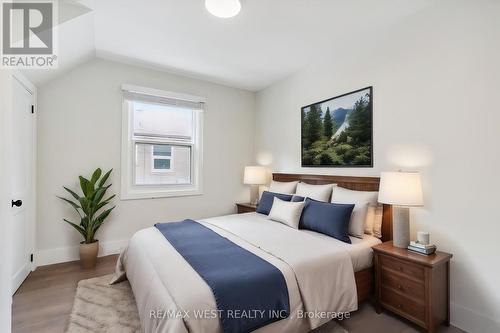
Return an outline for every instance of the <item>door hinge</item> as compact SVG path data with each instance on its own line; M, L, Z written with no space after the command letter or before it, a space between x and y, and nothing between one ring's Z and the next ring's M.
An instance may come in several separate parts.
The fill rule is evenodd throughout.
M31 113L34 114L34 105L31 105Z
M30 256L30 261L33 262L34 260L34 256L32 253Z

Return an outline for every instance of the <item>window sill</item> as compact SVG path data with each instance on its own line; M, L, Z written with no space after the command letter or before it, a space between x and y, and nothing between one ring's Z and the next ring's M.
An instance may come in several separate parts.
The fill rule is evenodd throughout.
M203 191L200 189L188 189L172 190L167 190L162 191L146 190L137 190L127 191L126 193L122 192L120 196L120 200L131 200L150 199L154 199L174 197L193 196L203 195Z

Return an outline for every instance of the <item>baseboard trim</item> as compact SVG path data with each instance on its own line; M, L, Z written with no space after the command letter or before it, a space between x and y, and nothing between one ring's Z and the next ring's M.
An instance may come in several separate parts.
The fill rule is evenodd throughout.
M27 263L21 268L13 275L12 282L11 295L13 295L21 285L30 272L31 270L31 265Z
M34 258L34 267L42 266L73 261L79 260L79 246L74 246L72 247L64 247L51 249L41 250L36 251ZM128 240L120 240L118 241L112 241L104 242L100 243L99 256L103 256L120 253L128 244Z
M451 324L467 332L495 333L500 332L500 322L494 320L494 319L487 317L461 305L454 303L450 303L451 310Z

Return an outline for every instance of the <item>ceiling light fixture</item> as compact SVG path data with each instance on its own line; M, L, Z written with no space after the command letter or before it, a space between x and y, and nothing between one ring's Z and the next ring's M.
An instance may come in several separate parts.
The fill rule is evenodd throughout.
M235 16L240 12L241 8L241 4L239 0L205 0L205 6L208 11L213 15L222 18L229 18Z

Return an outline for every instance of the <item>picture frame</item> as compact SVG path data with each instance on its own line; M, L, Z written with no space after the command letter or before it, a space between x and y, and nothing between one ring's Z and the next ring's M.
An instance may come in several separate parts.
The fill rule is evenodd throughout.
M354 168L373 167L374 163L373 154L373 85L346 93L305 106L301 108L301 167L329 167L342 168L349 167Z

